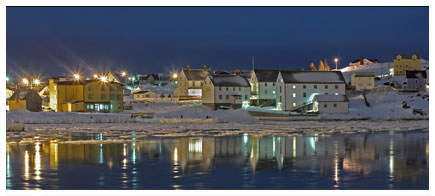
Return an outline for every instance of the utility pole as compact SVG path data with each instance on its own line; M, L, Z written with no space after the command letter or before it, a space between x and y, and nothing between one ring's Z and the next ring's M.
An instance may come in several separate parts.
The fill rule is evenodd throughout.
M255 68L255 60L253 55L252 57L252 70L256 69Z

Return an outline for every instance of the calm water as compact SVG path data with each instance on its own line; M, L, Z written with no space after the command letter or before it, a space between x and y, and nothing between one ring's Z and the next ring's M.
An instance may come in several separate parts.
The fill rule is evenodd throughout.
M7 142L6 189L183 189L338 189L428 189L429 174L428 161L428 132L391 132L356 134L341 134L325 136L311 134L288 137L263 137L246 134L233 136L211 137L147 138L134 138L134 132L129 132L133 137L124 142L99 144L98 141L110 139L121 139L99 133L89 134L76 134L54 138L38 138L26 139L27 143ZM68 141L80 140L85 143L68 143Z

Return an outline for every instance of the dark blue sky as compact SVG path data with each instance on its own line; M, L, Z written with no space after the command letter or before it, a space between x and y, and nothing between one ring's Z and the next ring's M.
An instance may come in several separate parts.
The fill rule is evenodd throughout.
M382 61L391 61L393 53L414 52L421 53L424 59L428 59L429 47L429 7L423 7L47 7L7 7L7 73L12 76L27 73L38 73L48 76L66 74L71 70L80 68L84 72L113 68L118 69L125 68L130 71L144 73L155 72L165 72L189 64L193 67L201 67L205 64L215 69L251 69L251 56L255 56L256 66L260 68L280 68L284 69L307 68L311 59L317 64L322 58L328 58L331 66L333 57L340 57L340 68L361 56L369 58L376 58Z

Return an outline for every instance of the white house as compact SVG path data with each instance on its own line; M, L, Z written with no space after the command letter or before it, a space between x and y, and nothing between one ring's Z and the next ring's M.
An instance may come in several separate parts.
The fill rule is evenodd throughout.
M250 81L251 89L251 102L253 105L276 106L276 83L279 72L279 70L264 70L254 69L251 73Z
M349 111L349 101L346 95L337 95L329 94L327 95L315 95L313 101L312 107L312 111L320 113L348 113Z
M402 87L402 90L407 91L426 91L426 84L428 84L427 77L427 71L422 70L420 71L415 71L407 70L406 73L406 85L405 83Z
M210 74L210 72L204 65L203 69L190 69L189 65L188 64L186 69L185 69L179 74L177 84L177 88L175 91L175 96L181 97L182 96L189 96L201 98L202 94L202 86L206 77L206 76Z
M203 96L202 97L202 104L210 107L215 109L221 106L230 106L234 108L246 107L249 106L249 103L251 95L251 91L249 81L245 78L241 76L235 75L208 75L206 78L202 87Z
M359 91L361 90L365 90L374 88L374 80L375 74L372 72L357 72L351 74L351 87Z
M157 94L155 92L149 91L138 91L134 93L133 92L133 97L134 101L138 101L147 100L154 98L157 98Z
M300 110L305 111L311 110L313 101L315 95L345 95L345 80L341 71L280 71L277 80L276 90L277 94L277 110L296 111Z

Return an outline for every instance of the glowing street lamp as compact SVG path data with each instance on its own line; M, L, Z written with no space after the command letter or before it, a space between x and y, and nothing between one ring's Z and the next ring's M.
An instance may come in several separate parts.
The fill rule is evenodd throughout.
M177 73L173 73L172 77L173 79L177 79L178 75Z
M120 74L124 77L126 76L126 72L124 71Z
M101 76L100 80L103 82L107 82L107 77L105 76Z
M6 81L9 82L9 77L6 77Z
M26 85L30 84L29 83L28 79L24 78L23 78L22 82Z
M96 74L93 75L94 78L98 78L98 75Z
M33 79L33 83L36 85L39 85L40 84L40 80L39 79L35 79L34 81Z
M73 75L75 80L79 80L80 78L80 74L76 73Z
M334 61L336 64L336 70L338 70L338 58L335 58Z

